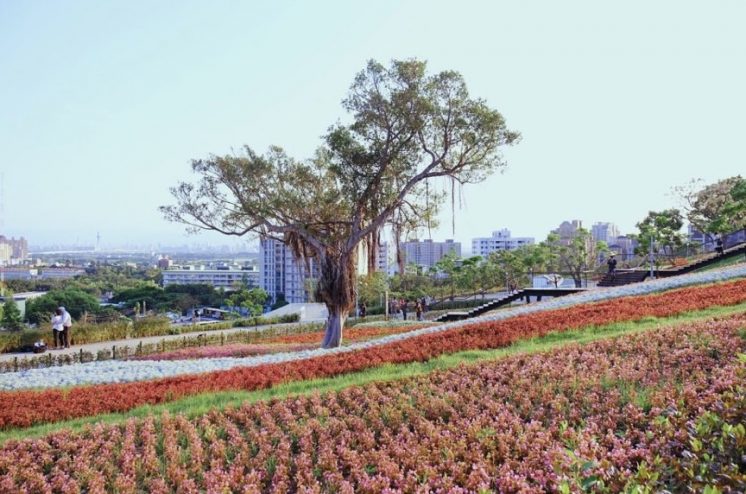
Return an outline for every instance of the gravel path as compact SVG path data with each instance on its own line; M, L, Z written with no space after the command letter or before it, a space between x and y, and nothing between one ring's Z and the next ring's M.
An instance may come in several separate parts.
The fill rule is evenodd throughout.
M225 370L242 366L254 366L270 363L278 363L362 349L415 337L419 335L447 330L480 321L500 320L525 314L633 295L642 295L690 285L708 283L746 277L746 263L722 269L649 281L642 283L609 288L601 288L553 299L543 302L502 310L476 318L454 322L401 334L391 335L378 339L333 349L317 349L241 358L221 358L167 361L105 361L29 370L0 374L0 389L7 390L30 388L42 388L88 384L139 381L188 374Z

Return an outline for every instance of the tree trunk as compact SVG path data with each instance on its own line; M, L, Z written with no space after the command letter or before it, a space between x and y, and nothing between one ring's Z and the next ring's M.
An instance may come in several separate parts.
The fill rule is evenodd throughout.
M355 305L355 287L357 251L347 252L331 249L319 255L320 269L320 277L317 287L318 298L325 303L329 314L326 325L324 338L322 344L323 348L331 348L340 346L342 342L342 336L344 325L348 315Z
M330 348L339 347L342 342L342 334L345 322L350 311L343 311L339 310L339 307L331 307L327 305L329 312L329 316L327 320L324 338L322 344L322 348Z

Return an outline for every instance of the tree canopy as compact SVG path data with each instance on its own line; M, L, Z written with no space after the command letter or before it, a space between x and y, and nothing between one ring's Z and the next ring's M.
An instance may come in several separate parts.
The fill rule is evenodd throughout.
M229 235L257 234L282 240L301 258L315 258L321 268L316 297L326 304L330 314L323 346L340 346L344 321L355 303L356 262L360 244L378 233L399 212L408 212L420 217L436 209L443 196L429 193L437 178L462 184L479 182L505 164L498 148L518 141L519 134L508 129L502 115L483 100L471 98L460 74L450 70L428 75L425 62L416 60L394 61L388 67L373 60L357 75L342 106L351 116L351 122L334 124L325 135L323 144L311 159L301 161L291 158L279 147L273 147L263 156L247 146L239 153L194 160L191 167L200 180L197 184L182 182L172 189L177 204L160 208L167 219L183 223L194 229L214 230Z

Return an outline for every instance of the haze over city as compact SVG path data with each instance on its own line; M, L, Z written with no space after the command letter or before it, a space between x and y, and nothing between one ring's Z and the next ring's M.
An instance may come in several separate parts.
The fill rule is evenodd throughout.
M629 2L622 4L591 2L462 2L456 10L452 2L245 2L75 2L3 2L0 6L0 147L3 151L3 231L8 236L23 236L33 244L95 244L97 232L105 245L205 242L234 245L246 242L213 234L185 238L182 226L166 222L156 208L173 202L168 188L191 177L189 160L232 151L248 145L260 153L276 143L297 159L309 159L329 125L348 118L340 104L353 79L370 58L382 61L414 57L427 60L431 71L452 69L462 73L472 96L485 98L523 138L519 144L504 151L509 168L480 184L465 186L456 199L455 219L445 206L439 227L422 236L436 239L455 238L463 243L501 228L540 240L563 220L610 221L629 233L647 212L677 205L669 189L700 176L707 184L745 171L746 151L741 144L746 101L746 70L742 61L746 39L744 2Z

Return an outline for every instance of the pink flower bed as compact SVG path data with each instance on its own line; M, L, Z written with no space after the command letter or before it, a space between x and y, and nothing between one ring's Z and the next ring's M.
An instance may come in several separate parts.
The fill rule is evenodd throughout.
M620 492L632 485L680 493L686 486L698 491L706 484L719 485L720 492L738 492L746 478L738 464L746 450L746 436L737 426L746 416L745 373L736 355L746 349L746 314L721 320L692 324L530 356L519 356L479 366L464 366L418 378L353 387L337 393L259 403L223 412L213 412L195 420L165 415L159 420L131 420L122 426L97 425L80 434L58 432L43 439L9 442L0 451L0 491L5 492L343 492L544 492L596 490L600 492Z

